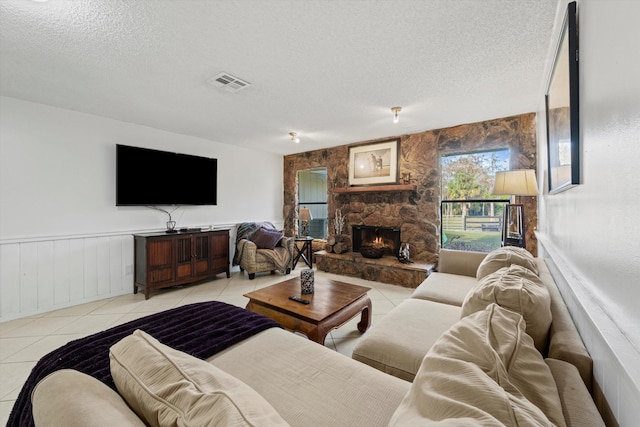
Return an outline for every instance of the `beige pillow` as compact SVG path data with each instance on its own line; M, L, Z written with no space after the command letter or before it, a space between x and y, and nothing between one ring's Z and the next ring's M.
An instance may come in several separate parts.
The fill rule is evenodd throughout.
M556 385L549 369L528 335L524 331L524 319L518 314L492 303L485 309L462 319L445 332L425 356L411 388L394 414L389 425L393 427L440 423L444 425L474 425L539 426L566 426Z
M110 348L111 372L115 383L119 392L139 416L152 426L193 426L193 427L226 425L239 426L289 426L265 399L246 384L209 363L164 345L142 331L136 330L133 334L121 340Z
M32 413L35 426L58 427L84 427L89 426L145 427L145 423L132 411L120 395L99 380L82 372L70 369L62 369L53 372L41 380L32 391Z
M526 322L526 332L533 338L536 348L541 352L546 353L549 330L552 320L550 305L551 301L548 289L535 274L526 268L514 264L508 267L504 267L480 280L467 294L462 305L461 317L483 310L490 304L496 303L502 307L512 310L522 315Z
M490 252L479 265L476 274L476 278L479 280L503 267L508 267L513 264L519 265L528 269L537 275L539 273L537 267L535 259L526 249L512 246L505 246Z

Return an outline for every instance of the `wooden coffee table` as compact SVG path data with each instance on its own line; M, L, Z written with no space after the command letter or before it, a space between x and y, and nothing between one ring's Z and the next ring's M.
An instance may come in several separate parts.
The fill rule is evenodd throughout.
M332 330L341 326L361 312L361 319L357 326L360 332L365 332L371 324L372 306L371 301L367 294L370 288L317 277L314 284L315 294L301 295L300 278L298 277L245 294L250 300L246 307L250 311L264 315L278 322L287 329L305 334L310 340L323 344L327 334ZM311 301L306 305L289 299L289 296L296 296Z

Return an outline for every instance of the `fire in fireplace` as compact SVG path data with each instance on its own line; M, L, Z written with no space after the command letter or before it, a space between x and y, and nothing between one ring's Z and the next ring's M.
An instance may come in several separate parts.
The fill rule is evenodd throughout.
M356 225L352 225L352 247L354 252L361 252L366 257L368 253L380 252L383 256L387 255L397 257L400 246L400 229L396 227L385 227ZM365 249L374 248L374 251L362 251L363 246ZM376 258L381 256L370 256Z

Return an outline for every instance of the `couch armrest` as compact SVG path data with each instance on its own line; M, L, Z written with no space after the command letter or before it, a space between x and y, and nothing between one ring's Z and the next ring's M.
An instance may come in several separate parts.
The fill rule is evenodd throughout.
M237 245L238 251L242 254L242 258L251 259L255 259L257 248L256 244L250 240L244 239L239 240Z
M593 400L589 392L583 383L579 373L575 366L567 362L549 358L545 360L551 372L557 387L565 420L568 427L578 426L583 427L604 427L605 425Z
M84 427L88 426L97 427L124 426L141 427L146 426L127 405L119 395L105 384L94 378L81 372L69 369L62 369L54 372L43 379L37 384L32 393L32 404L34 421L36 426L61 427Z
M476 252L442 249L439 254L438 267L437 271L441 273L456 274L472 277L476 277L476 273L479 265L483 261L487 254L483 252Z

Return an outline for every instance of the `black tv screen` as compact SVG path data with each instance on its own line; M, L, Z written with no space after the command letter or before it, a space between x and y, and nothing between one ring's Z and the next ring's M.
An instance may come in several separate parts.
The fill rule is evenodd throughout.
M116 206L123 206L190 205L217 205L217 159L122 145L117 144L116 149Z

